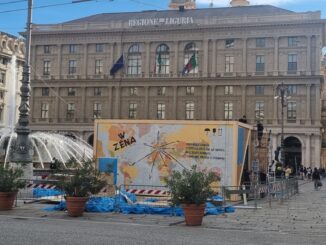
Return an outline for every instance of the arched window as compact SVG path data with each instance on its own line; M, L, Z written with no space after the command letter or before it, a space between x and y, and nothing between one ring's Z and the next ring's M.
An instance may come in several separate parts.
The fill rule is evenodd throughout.
M137 75L141 74L141 57L140 48L138 44L134 44L129 48L128 55L128 69L127 73L130 75Z
M196 43L188 43L185 48L184 51L184 66L186 66L189 62L193 64L192 65L191 69L187 72L185 73L196 74L198 73L198 49L195 44ZM191 60L193 56L194 56L193 60L196 62L192 62L192 60Z
M170 65L169 48L166 44L162 44L157 47L156 51L155 70L155 74L169 74L170 70Z

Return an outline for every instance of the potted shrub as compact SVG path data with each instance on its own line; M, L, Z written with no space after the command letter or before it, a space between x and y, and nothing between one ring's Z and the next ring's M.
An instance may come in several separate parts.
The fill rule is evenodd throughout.
M21 178L22 178L24 174L22 169L20 168L5 167L3 164L0 164L0 211L9 210L11 210L13 206L16 197L19 189L23 188L25 185L25 181L20 179Z
M171 195L171 200L174 205L181 205L184 211L186 225L194 226L201 225L204 214L207 199L211 198L214 194L210 184L219 180L219 178L216 174L212 172L206 173L198 170L196 166L192 166L191 170L184 169L182 172L174 171L170 177L166 179L167 185L169 187Z
M72 217L77 217L82 215L84 211L86 202L91 194L96 194L106 185L105 181L100 178L100 172L95 169L93 161L88 161L90 162L85 162L78 166L76 163L73 164L75 168L72 174L62 174L55 177L58 181L56 186L65 193L65 197L67 206L68 215Z

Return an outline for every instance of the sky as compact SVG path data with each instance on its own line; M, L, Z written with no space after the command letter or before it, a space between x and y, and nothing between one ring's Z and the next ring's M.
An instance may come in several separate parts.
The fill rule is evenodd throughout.
M33 9L33 23L40 24L54 24L91 15L102 13L139 11L146 10L164 10L168 9L168 4L171 0L91 0L90 2L72 3L79 0L34 0L34 7L57 4L60 6L56 6ZM0 31L6 32L15 35L24 30L27 16L27 0L0 0ZM326 19L326 0L250 0L250 4L254 5L261 4L268 4L297 12L316 11L322 11L322 18ZM207 8L212 1L214 6L215 7L229 7L229 0L197 0L197 8ZM18 11L9 12L13 10L20 10Z

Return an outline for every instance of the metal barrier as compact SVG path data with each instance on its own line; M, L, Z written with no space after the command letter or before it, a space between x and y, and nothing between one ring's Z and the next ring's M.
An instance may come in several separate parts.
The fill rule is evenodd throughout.
M151 207L167 207L171 206L170 200L171 198L169 190L166 186L159 186L139 185L120 185L118 188L118 193L117 191L118 196L120 196L126 199L126 200L129 205L143 205L143 204L147 205ZM132 196L127 194L132 194L136 196L136 200L131 200Z

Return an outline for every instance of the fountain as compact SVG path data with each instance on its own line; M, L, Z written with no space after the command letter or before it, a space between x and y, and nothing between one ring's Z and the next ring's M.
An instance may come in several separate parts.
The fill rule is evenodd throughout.
M85 161L93 160L93 151L91 146L81 139L74 139L60 134L44 132L32 132L29 137L33 148L33 163L39 163L42 168L45 168L45 163L50 163L54 158L63 163L64 167L66 167L65 162L71 159L75 159L80 164ZM18 85L17 81L16 62L16 57L13 55L7 77L8 79L8 94L6 95L7 117L5 121L6 126L0 130L0 159L5 165L9 164L12 153L12 148L15 144L17 137L15 130L15 125L17 121L17 89Z

